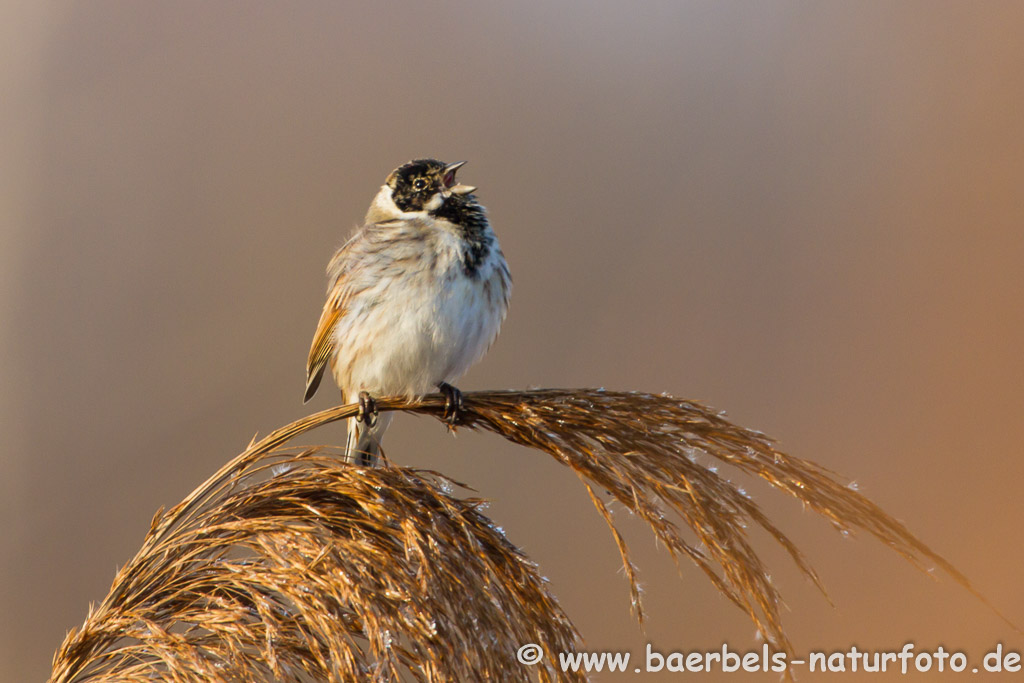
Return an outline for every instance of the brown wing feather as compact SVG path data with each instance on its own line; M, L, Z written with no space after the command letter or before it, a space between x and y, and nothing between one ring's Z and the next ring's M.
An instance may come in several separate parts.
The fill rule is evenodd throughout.
M324 306L312 344L307 362L307 384L304 402L308 402L317 391L324 372L334 350L333 334L335 325L343 313L342 302L335 297L330 297Z
M307 384L304 402L308 402L317 391L327 364L331 361L334 350L334 328L348 308L348 302L352 293L346 284L354 263L353 254L367 229L365 226L355 232L343 246L334 254L327 267L327 273L329 282L327 300L324 306L312 344L307 362Z

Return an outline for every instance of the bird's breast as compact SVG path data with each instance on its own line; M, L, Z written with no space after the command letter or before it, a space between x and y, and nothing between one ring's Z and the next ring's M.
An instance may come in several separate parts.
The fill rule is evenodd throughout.
M364 390L376 395L420 395L432 391L440 381L453 381L481 357L495 338L507 308L508 292L507 271L495 241L493 253L484 254L470 273L463 258L464 244L448 231L421 232L391 243L377 255L375 273L362 273L369 285L349 301L349 309L336 327L334 375L347 395Z

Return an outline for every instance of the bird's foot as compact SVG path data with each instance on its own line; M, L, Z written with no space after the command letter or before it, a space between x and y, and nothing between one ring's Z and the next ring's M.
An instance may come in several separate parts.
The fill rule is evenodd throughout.
M453 427L461 422L461 414L463 410L463 398L460 390L446 382L440 382L437 387L445 397L445 402L444 419L448 423L449 427Z
M362 422L368 427L373 427L376 423L378 413L374 399L365 391L361 391L358 395L359 411L356 417L357 421Z

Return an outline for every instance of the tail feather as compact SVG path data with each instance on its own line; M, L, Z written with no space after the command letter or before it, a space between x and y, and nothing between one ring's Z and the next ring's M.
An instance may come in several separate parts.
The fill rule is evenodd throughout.
M354 419L348 420L348 435L345 452L345 458L347 462L365 467L376 466L381 450L380 442L384 432L390 424L392 416L388 413L378 415L376 423L370 428Z

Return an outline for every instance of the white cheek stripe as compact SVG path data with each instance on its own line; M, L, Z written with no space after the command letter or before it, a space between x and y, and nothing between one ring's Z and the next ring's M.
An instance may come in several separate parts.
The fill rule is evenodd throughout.
M442 205L444 198L439 192L425 205L425 211L407 212L401 211L394 202L392 189L386 184L381 186L372 203L364 219L364 223L382 223L395 220L413 220L424 217L428 211L434 211Z
M435 211L440 208L444 202L444 196L439 192L434 195L431 198L424 206L424 209L429 212Z

